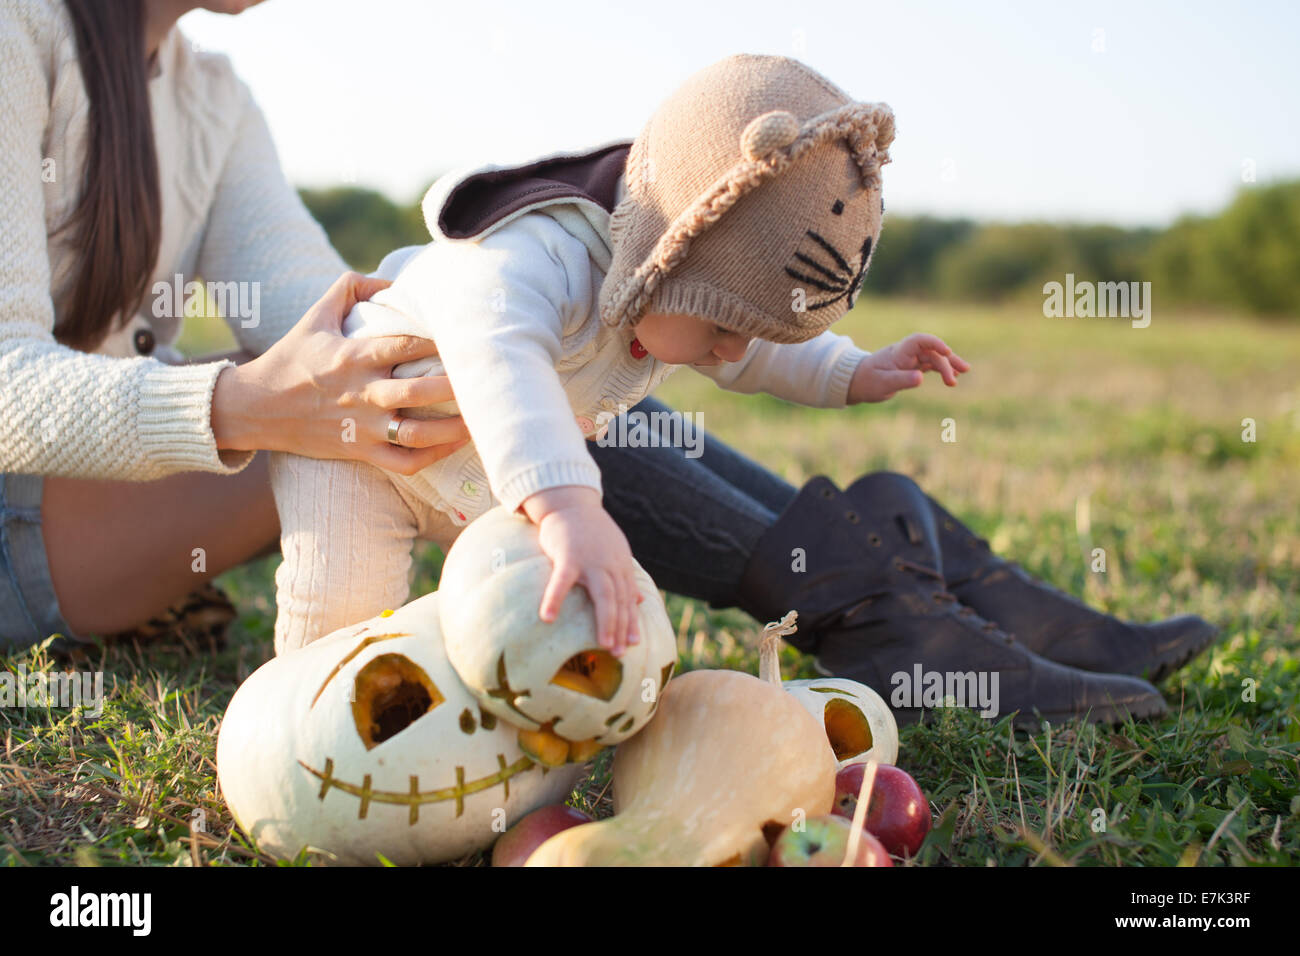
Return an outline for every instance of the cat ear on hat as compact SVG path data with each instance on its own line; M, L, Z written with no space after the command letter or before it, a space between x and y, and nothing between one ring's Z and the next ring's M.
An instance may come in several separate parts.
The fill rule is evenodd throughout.
M890 162L889 148L895 139L895 125L894 114L888 105L881 103L859 103L852 106L849 111L850 117L846 135L850 149L862 172L865 185L879 187L879 168Z
M761 115L750 122L742 132L740 140L742 153L747 159L755 161L764 159L775 151L790 145L798 138L801 128L800 123L794 115L787 111L777 110Z

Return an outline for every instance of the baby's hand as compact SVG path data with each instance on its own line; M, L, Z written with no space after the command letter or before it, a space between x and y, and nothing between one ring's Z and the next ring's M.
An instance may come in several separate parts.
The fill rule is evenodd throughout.
M885 401L903 389L914 388L922 384L924 371L937 371L947 386L956 386L958 375L969 371L971 366L953 351L942 339L930 334L915 333L864 358L855 371L848 392L848 404Z
M643 599L636 584L634 560L625 536L601 505L599 493L593 489L580 486L564 486L541 491L525 500L523 510L538 528L540 546L554 566L539 608L541 619L554 621L566 595L575 583L585 587L594 604L597 626L598 643L620 657L627 645L639 643L637 606Z

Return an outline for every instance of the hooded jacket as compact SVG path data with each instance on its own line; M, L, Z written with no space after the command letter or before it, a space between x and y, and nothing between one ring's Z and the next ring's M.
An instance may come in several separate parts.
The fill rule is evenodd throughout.
M599 290L613 258L609 219L624 193L623 172L631 142L618 142L582 152L556 154L515 166L488 165L454 171L435 182L421 204L432 242L390 253L375 273L394 284L354 308L343 324L348 336L411 334L436 340L440 357L397 366L395 377L447 373L458 402L401 412L422 419L461 413L474 441L413 476L394 476L427 502L463 525L499 502L514 510L529 496L550 487L579 484L601 491L600 472L584 445L586 439L600 440L609 420L647 396L678 367L659 361L637 343L634 328L615 329L600 322ZM754 339L740 361L693 369L733 392L760 392L814 407L843 407L853 372L868 353L855 347L848 337L828 332L805 343L782 345Z

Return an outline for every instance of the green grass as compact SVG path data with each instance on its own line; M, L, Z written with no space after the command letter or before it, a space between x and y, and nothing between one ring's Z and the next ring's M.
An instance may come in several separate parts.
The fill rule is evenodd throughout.
M916 777L934 805L937 826L916 861L925 865L1157 865L1288 864L1300 857L1300 446L1300 326L1156 313L1150 328L1138 330L1117 319L1048 320L1031 307L960 309L894 301L864 302L841 326L868 349L921 329L942 335L975 366L955 390L934 382L885 404L835 412L800 409L770 398L729 395L685 371L667 384L660 396L684 410L703 412L706 427L796 483L822 472L844 485L863 472L887 468L907 473L1026 569L1121 616L1143 621L1181 612L1200 613L1223 627L1222 643L1163 684L1171 715L1160 722L1102 729L1068 724L1026 736L960 711L903 731L899 763ZM229 573L220 580L242 610L228 648L215 656L192 648L110 648L91 663L105 669L110 699L99 719L62 711L0 710L0 860L11 865L61 863L240 864L261 859L234 826L217 793L213 761L216 729L233 690L271 651L274 558ZM754 621L736 610L720 611L670 596L683 667L757 668ZM607 814L609 756L600 757L575 801ZM433 548L421 555L417 588L434 588L441 556ZM1107 574L1091 574L1083 557L1095 546L1107 549ZM9 667L51 668L43 651L8 659ZM785 675L810 674L809 661L785 649ZM1242 442L1242 419L1254 418L1258 441ZM940 441L946 418L956 421L957 442ZM190 839L195 810L205 829ZM1243 700L1243 681L1255 688L1255 700Z

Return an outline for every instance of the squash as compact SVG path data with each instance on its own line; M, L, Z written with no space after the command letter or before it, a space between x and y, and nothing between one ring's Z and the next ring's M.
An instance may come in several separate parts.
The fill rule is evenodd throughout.
M758 678L735 671L701 670L679 675L664 689L655 719L616 751L613 767L614 817L574 827L552 836L529 857L526 866L762 865L769 850L764 830L785 827L794 820L828 814L834 801L836 760L821 724L781 686L779 673Z
M449 659L484 711L520 728L519 744L538 761L554 766L569 760L586 760L603 747L630 738L649 721L676 663L676 639L661 596L649 574L637 566L638 588L644 599L638 609L639 641L618 658L597 645L594 608L584 588L575 586L566 597L554 622L542 622L538 611L553 565L540 547L537 529L527 518L499 506L488 511L463 531L448 551L440 579L442 625Z
M516 729L500 722L465 689L447 660L440 628L440 593L432 593L367 621L339 630L301 649L268 661L240 686L227 708L216 747L220 789L238 825L261 849L281 859L293 859L306 846L322 851L328 863L377 864L380 856L396 864L443 862L489 846L502 830L538 807L565 800L581 774L577 765L548 771L519 749Z
M785 681L783 686L823 725L840 767L869 762L892 764L896 762L899 742L897 724L892 712L883 699L868 686L848 679L828 677L809 680ZM760 673L779 674L779 644L774 638L787 636L797 631L797 611L790 611L782 620L766 626L760 652Z
M844 678L817 678L808 680L784 681L784 688L816 718L821 720L840 767L871 761L886 764L896 764L898 749L898 729L893 713L883 699L866 685Z

